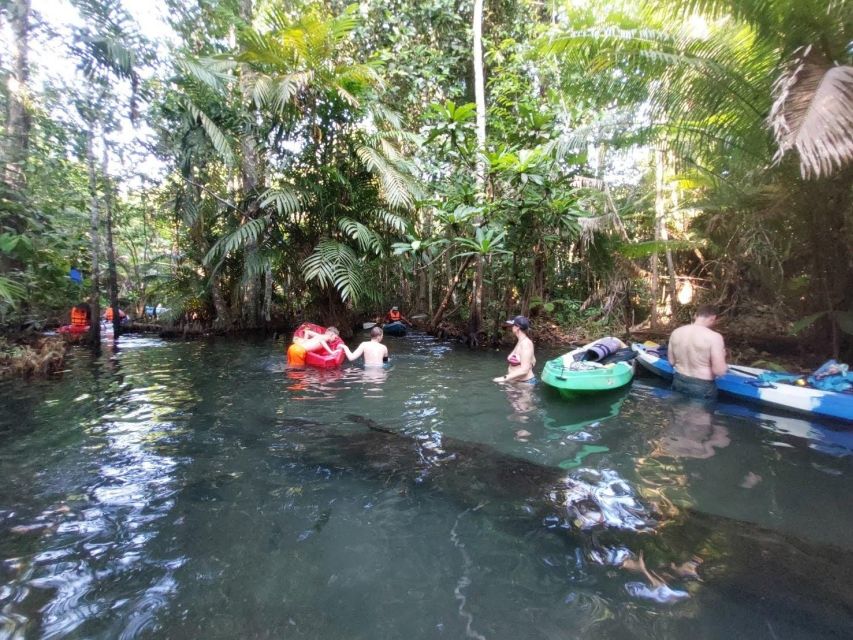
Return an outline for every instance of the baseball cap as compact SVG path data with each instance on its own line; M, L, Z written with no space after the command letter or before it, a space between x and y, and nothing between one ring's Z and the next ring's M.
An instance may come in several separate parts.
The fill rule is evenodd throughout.
M505 325L516 326L525 331L529 330L530 324L528 319L524 316L519 315L505 322Z

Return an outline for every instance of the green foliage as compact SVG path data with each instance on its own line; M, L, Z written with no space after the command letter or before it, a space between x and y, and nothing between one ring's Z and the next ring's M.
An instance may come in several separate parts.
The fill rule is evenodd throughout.
M351 300L357 302L363 296L371 297L372 293L368 288L363 277L362 265L354 251L347 245L331 240L323 240L315 248L313 253L303 261L302 266L303 277L308 282L315 282L322 288L333 288L338 291L343 301Z
M794 329L829 323L849 332L852 282L849 268L853 209L850 171L813 185L804 184L790 160L773 167L774 145L766 126L774 79L807 44L827 64L841 68L851 65L849 21L839 0L655 0L549 4L500 2L488 6L484 22L487 118L485 191L473 179L477 156L471 66L470 15L453 0L391 0L353 5L298 0L294 3L167 0L177 42L157 61L118 0L74 0L86 25L74 31L72 52L85 75L75 88L33 84L33 124L24 193L0 193L1 303L8 319L57 318L82 292L67 279L68 268L89 262L87 207L91 196L81 155L86 133L102 128L108 138L122 122L126 93L146 99L157 140L147 145L165 166L164 176L96 175L96 190L113 185L122 299L139 305L160 300L176 310L236 324L256 323L265 307L274 315L368 313L389 297L432 314L457 275L460 281L447 306L457 321L470 313L467 302L481 294L486 322L523 310L595 332L615 323L640 322L663 294L650 288L654 263L663 283L669 257L680 283L689 277L701 296L726 303L758 299L805 318ZM655 184L654 150L661 151L663 187ZM115 149L131 158L132 145Z
M25 291L24 287L9 278L4 276L0 276L0 301L11 307L15 306L17 301L23 299L25 295Z
M228 235L221 237L208 252L203 261L204 264L208 266L214 264L223 257L236 250L244 247L249 243L257 243L261 234L266 228L270 221L269 217L264 216L247 222Z

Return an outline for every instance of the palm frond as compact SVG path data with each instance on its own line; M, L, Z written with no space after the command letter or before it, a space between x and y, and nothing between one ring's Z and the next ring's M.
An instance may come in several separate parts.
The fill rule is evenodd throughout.
M9 278L4 276L0 276L0 299L12 307L14 307L18 301L25 297L26 291L22 285Z
M228 139L216 124L211 119L208 115L189 100L185 100L184 105L186 110L190 114L194 121L200 124L215 150L219 153L220 157L228 164L233 165L235 158Z
M779 147L773 159L778 163L789 150L796 149L799 155L801 175L805 178L827 176L853 160L853 66L832 66L821 62L810 46L802 49L774 84L773 91L774 99L768 122Z
M357 221L350 218L343 217L338 220L338 226L344 234L356 240L362 251L367 252L372 252L378 255L382 253L382 237L377 233L365 225Z
M333 287L337 290L343 301L351 300L355 302L366 293L366 288L361 265L354 251L348 245L332 240L327 239L318 243L311 255L302 262L302 276L308 282L315 282L324 288Z
M260 205L263 209L273 204L278 215L286 218L299 211L302 205L302 199L300 194L294 190L286 187L270 188L261 196Z
M235 67L231 61L206 58L202 59L182 58L176 62L178 69L190 78L211 89L218 93L224 91L225 85L234 79L229 72Z
M408 224L405 218L390 211L382 209L378 209L374 211L374 215L385 225L392 230L401 234L405 232Z
M382 196L391 207L408 208L413 207L413 197L412 193L413 187L408 179L399 171L377 150L367 146L363 145L357 148L357 155L365 165L380 181Z
M205 257L203 263L208 266L213 264L221 258L251 242L257 243L261 233L265 230L270 220L269 216L264 216L259 218L249 221L239 227L231 233L219 239L211 248Z
M279 112L283 112L285 108L302 89L310 84L313 78L313 72L309 71L299 71L301 72L288 73L274 79L271 89L271 99L270 103L273 109Z

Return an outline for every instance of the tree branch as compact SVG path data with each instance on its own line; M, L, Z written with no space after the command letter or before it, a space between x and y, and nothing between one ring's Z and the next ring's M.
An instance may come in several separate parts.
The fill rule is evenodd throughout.
M204 186L191 180L188 178L184 177L184 180L188 183L202 190L209 195L219 202L239 212L240 210L237 206L230 202L220 197L210 190Z

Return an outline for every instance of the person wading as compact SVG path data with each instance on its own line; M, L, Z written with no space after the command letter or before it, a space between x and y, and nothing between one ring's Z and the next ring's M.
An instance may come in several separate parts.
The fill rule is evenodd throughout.
M381 366L388 361L388 348L382 343L383 331L380 327L373 327L371 330L371 340L360 343L360 344L353 353L345 344L341 345L349 361L354 361L363 355L365 366Z
M508 364L507 375L493 378L493 382L524 382L533 384L537 381L533 371L536 362L534 352L534 344L527 334L529 330L529 320L523 316L517 316L504 324L510 325L517 340L515 347L507 359Z
M716 399L717 392L715 378L726 373L727 369L723 336L712 329L717 319L716 309L708 305L702 305L697 309L693 323L678 328L671 334L667 352L669 361L675 370L672 389L690 396L706 400Z

